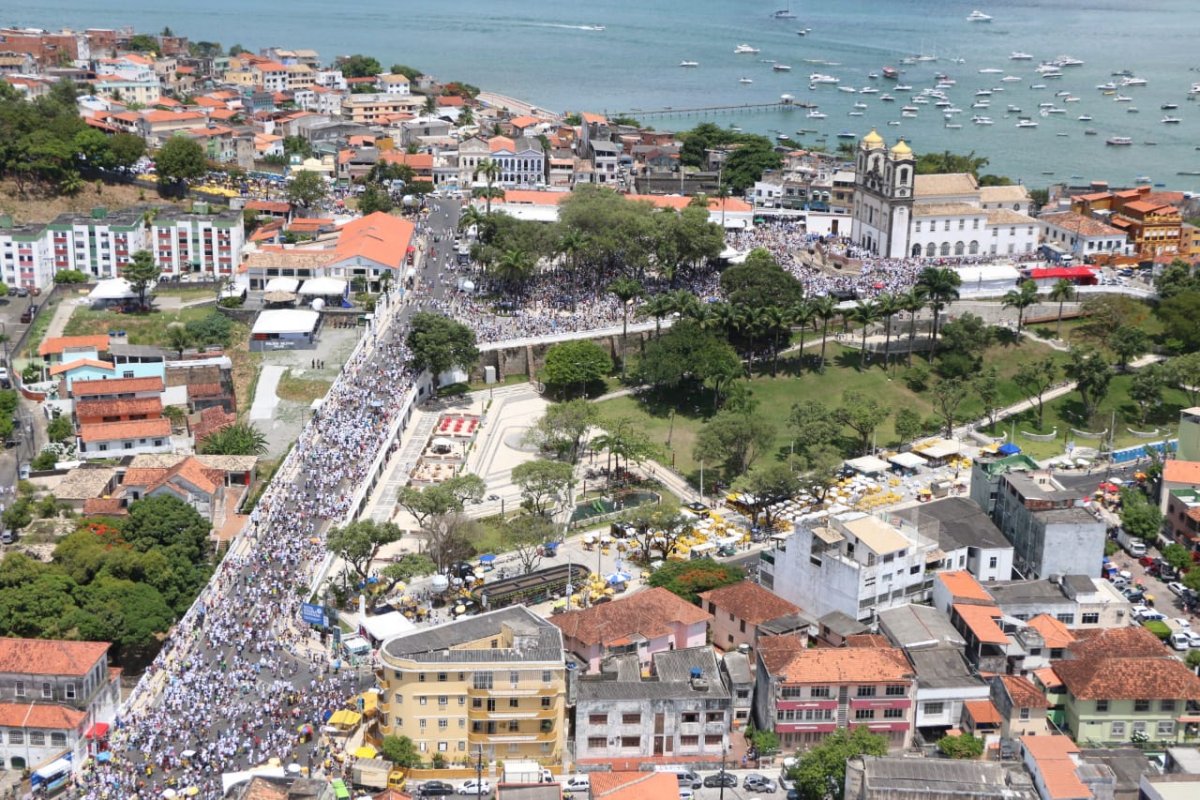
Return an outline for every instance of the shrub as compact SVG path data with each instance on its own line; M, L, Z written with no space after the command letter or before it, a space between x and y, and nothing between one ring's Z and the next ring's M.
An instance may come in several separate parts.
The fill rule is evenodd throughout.
M43 450L31 461L31 469L35 471L42 471L53 470L57 462L57 456L53 451L47 450Z
M918 363L906 371L904 375L904 380L906 385L911 391L919 393L925 391L928 386L931 375L931 371L929 367L924 364Z
M1160 639L1164 641L1169 638L1171 634L1171 630L1165 622L1157 620L1151 620L1143 623L1144 627Z

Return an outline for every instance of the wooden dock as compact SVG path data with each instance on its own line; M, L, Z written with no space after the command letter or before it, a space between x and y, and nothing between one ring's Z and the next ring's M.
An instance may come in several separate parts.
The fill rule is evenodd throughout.
M672 116L704 116L717 114L750 113L777 110L794 109L800 107L793 101L776 101L768 103L752 103L732 105L721 105L683 108L639 109L617 112L605 112L606 117L613 118L625 116L641 120L646 118Z

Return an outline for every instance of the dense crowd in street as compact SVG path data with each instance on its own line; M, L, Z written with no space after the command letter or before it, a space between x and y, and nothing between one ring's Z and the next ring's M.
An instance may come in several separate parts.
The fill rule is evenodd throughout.
M413 381L400 331L392 328L356 352L252 514L250 525L191 610L172 632L114 727L107 761L92 758L78 775L70 796L87 800L158 798L169 788L198 788L198 798L222 798L221 775L276 760L295 769L336 768L332 744L314 745L313 740L330 713L343 706L360 688L358 672L325 655L308 632L298 630L301 596L295 589L311 580L314 569L326 555L320 535L324 521L342 518L349 509L351 495L385 440L383 430L394 419Z

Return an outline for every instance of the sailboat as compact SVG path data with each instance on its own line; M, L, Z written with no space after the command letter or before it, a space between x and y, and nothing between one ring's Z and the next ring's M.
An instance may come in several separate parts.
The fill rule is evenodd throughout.
M775 11L772 16L774 19L782 20L797 19L796 15L790 11L790 1L785 9Z

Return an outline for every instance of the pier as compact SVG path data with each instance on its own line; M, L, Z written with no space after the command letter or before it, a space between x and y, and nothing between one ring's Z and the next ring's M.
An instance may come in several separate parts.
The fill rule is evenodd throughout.
M721 105L681 108L643 109L633 109L628 111L614 112L605 112L606 117L615 118L625 116L641 119L656 117L675 116L706 116L712 114L735 113L752 113L777 110L792 109L799 107L792 98L766 103L753 103L730 105Z

